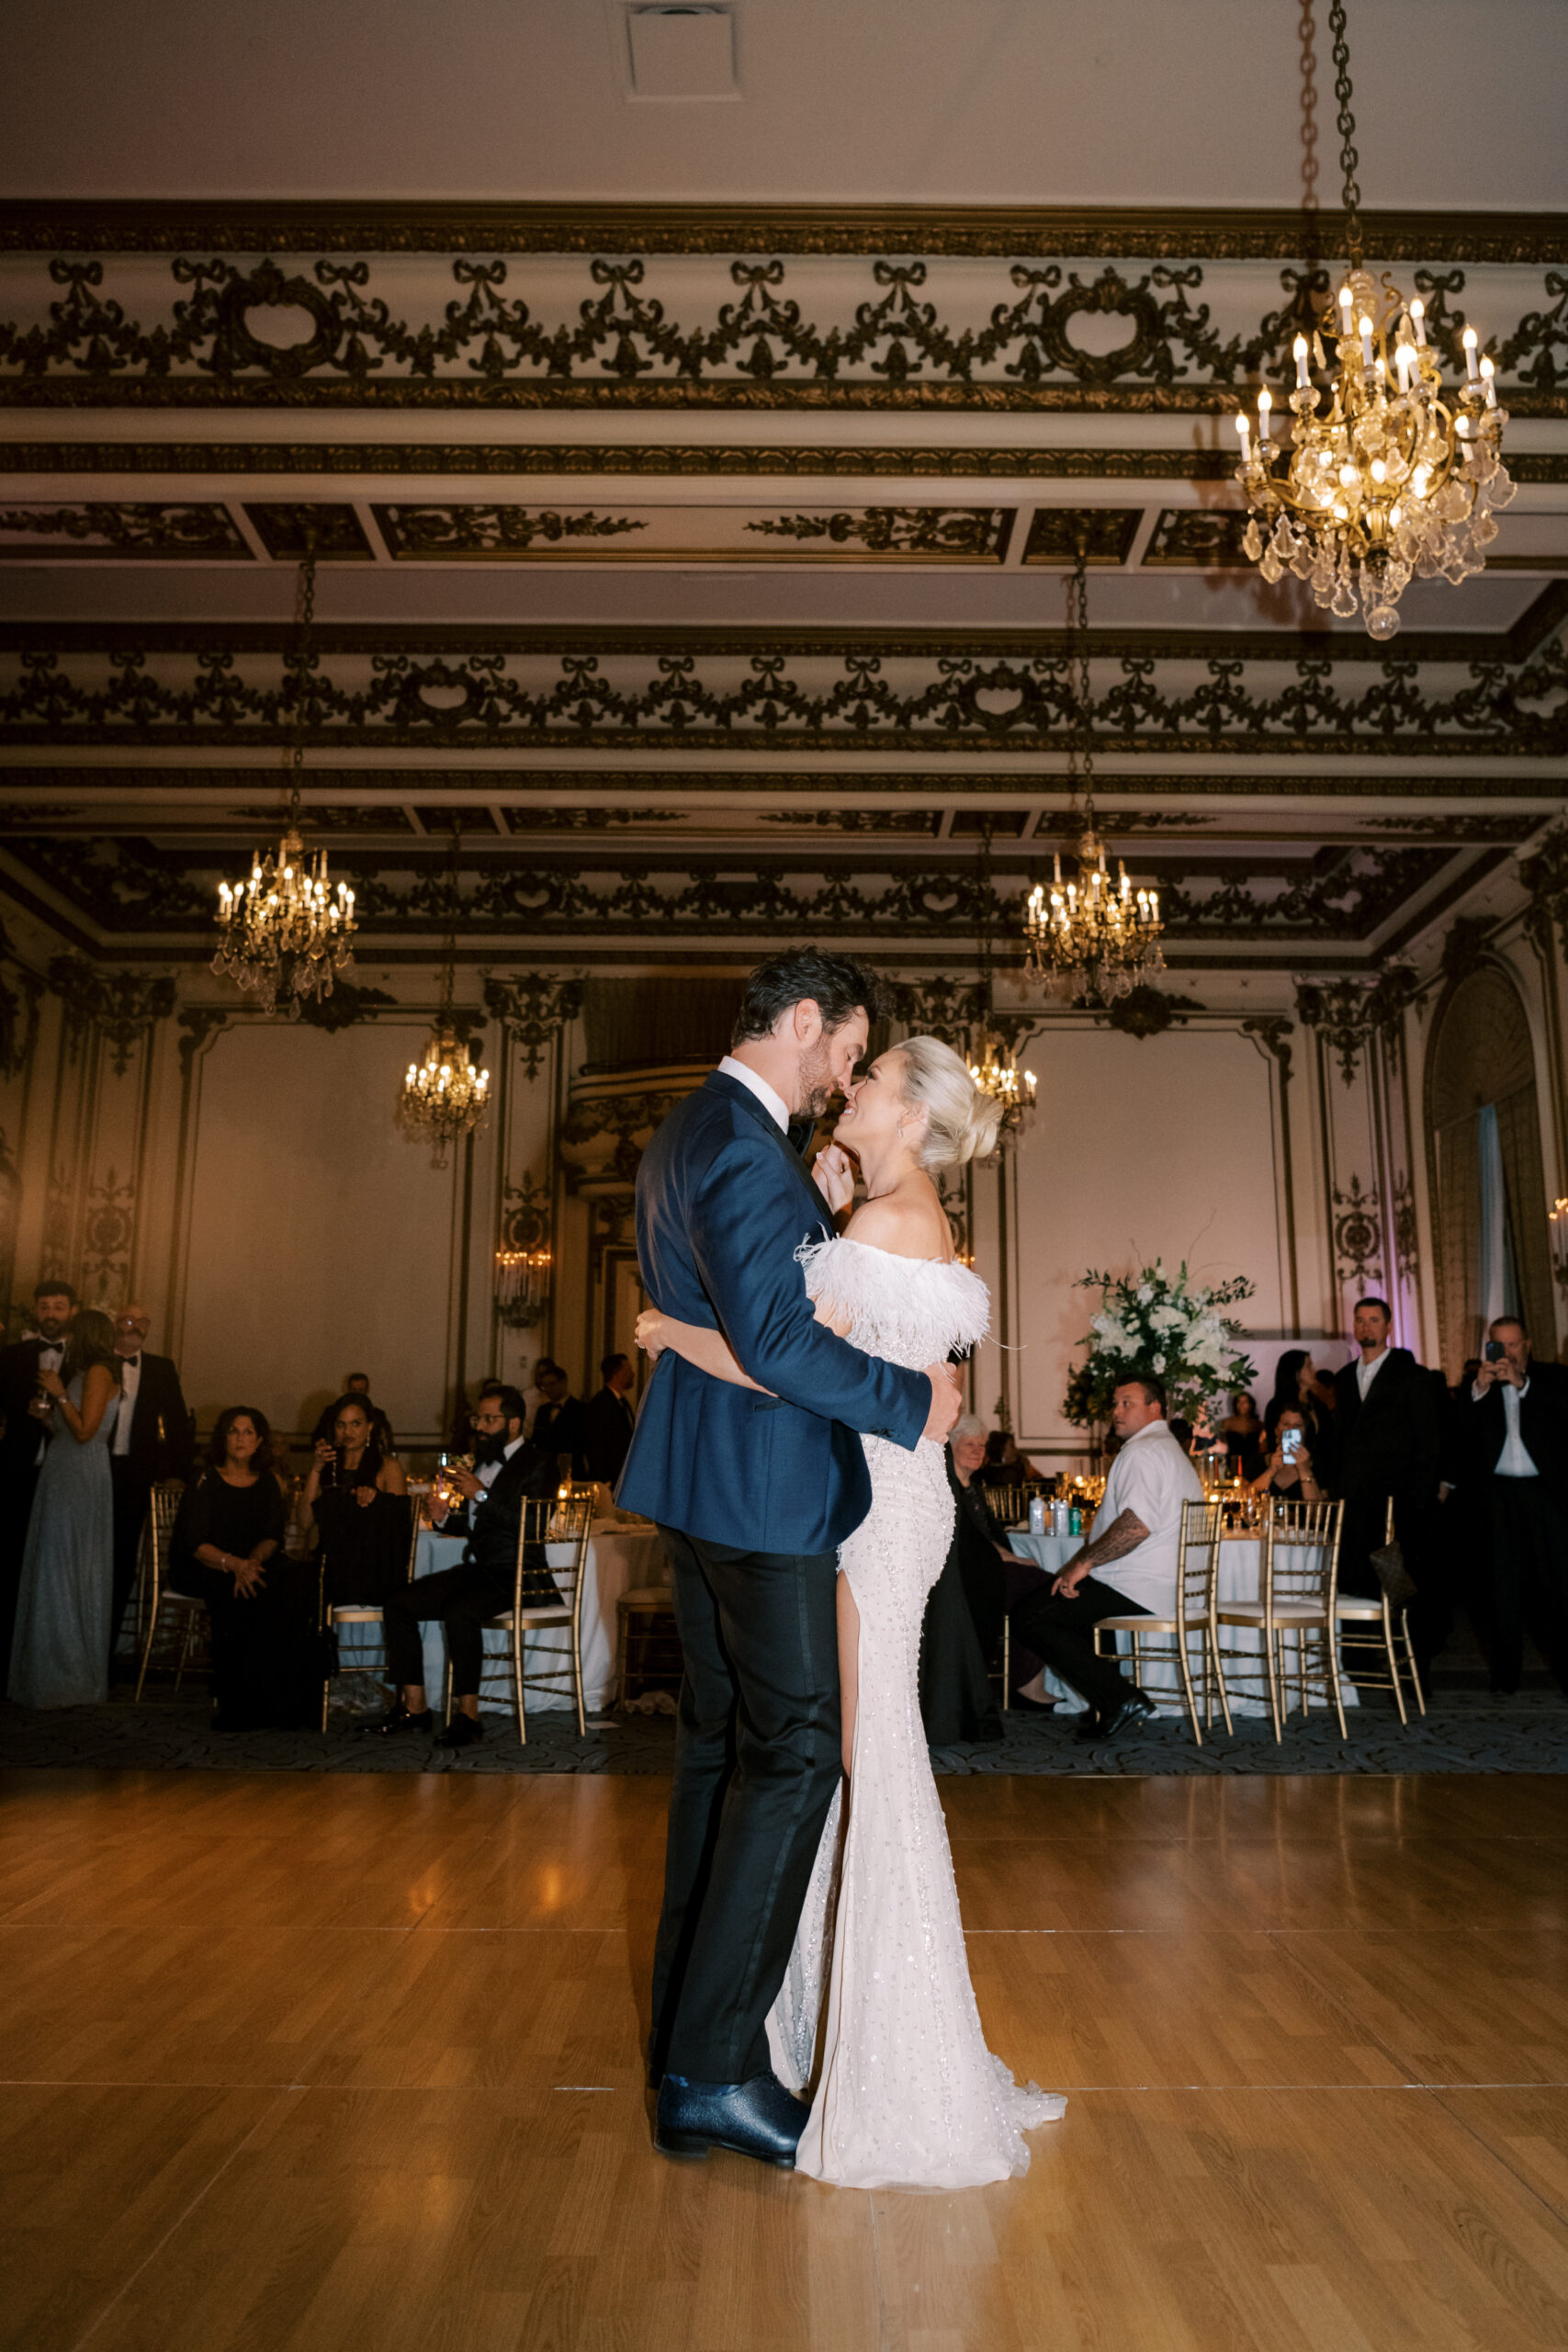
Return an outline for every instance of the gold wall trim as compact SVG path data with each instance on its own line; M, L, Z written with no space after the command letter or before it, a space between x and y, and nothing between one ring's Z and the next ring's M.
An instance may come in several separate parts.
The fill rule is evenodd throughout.
M694 205L97 201L8 202L0 206L0 250L25 252L232 252L818 254L1257 259L1302 259L1313 252L1334 257L1342 247L1342 216L1325 209L1307 220L1299 209ZM1568 253L1568 215L1551 213L1393 210L1363 215L1366 249L1372 263L1428 259L1509 264L1560 263Z
M35 442L0 442L0 473L387 474L477 476L592 475L896 477L1227 481L1235 476L1233 450L920 447L781 446L568 445L367 443ZM1517 481L1568 481L1568 455L1509 458L1510 471Z

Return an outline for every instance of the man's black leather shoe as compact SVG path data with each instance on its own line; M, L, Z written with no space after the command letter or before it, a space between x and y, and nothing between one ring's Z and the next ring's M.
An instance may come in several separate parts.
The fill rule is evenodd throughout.
M433 1716L430 1708L412 1713L400 1698L386 1716L364 1725L368 1735L384 1736L407 1733L429 1735L433 1727Z
M458 1748L481 1741L485 1736L482 1726L477 1718L460 1712L453 1715L450 1723L438 1738L437 1744L445 1747Z
M1123 1700L1112 1716L1104 1723L1098 1736L1100 1740L1108 1741L1137 1730L1156 1718L1157 1711L1154 1703L1140 1690L1134 1690Z
M771 2072L738 2084L704 2083L667 2073L660 2087L654 2130L654 2147L671 2157L704 2158L712 2147L724 2148L783 2168L794 2169L796 2145L808 2116L808 2109L784 2087Z

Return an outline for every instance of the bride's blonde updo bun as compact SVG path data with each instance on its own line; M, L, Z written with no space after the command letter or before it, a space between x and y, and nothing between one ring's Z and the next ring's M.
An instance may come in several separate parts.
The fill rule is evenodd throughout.
M1002 1107L975 1084L963 1059L952 1047L932 1035L905 1038L890 1049L903 1057L900 1092L908 1105L925 1109L929 1124L917 1158L928 1174L989 1155L998 1143Z

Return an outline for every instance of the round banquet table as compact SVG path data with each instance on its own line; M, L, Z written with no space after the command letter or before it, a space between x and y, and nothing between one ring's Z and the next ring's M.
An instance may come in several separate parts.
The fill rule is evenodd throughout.
M615 1702L617 1636L617 1601L622 1592L640 1587L670 1585L670 1569L662 1544L654 1527L604 1518L592 1524L585 1562L581 1631L584 1706L589 1713L598 1713ZM415 1578L460 1565L466 1539L426 1528L419 1534L414 1570ZM423 1626L425 1687L432 1704L439 1706L445 1685L446 1650L443 1624L434 1620ZM548 1628L541 1643L528 1642L525 1661L530 1669L557 1663L546 1652L564 1653L558 1631ZM344 1651L379 1647L380 1628L373 1625L343 1627L339 1636ZM542 1688L526 1693L528 1709L567 1708L572 1704L569 1688ZM511 1690L499 1680L486 1685L479 1702L484 1712L513 1713ZM486 1659L507 1656L507 1635L488 1629L483 1635ZM570 1566L571 1545L551 1543L545 1547L550 1566Z
M1233 1660L1226 1667L1226 1690L1232 1714L1265 1715L1269 1713L1261 1634L1240 1626L1222 1628L1222 1646L1245 1652L1258 1659L1255 1672ZM1256 1536L1226 1535L1221 1542L1217 1589L1221 1601L1257 1600L1260 1595L1262 1540ZM1038 1535L1014 1531L1008 1539L1014 1555L1030 1560L1054 1577L1084 1548L1088 1536ZM1145 1667L1143 1686L1153 1692L1180 1697L1179 1679L1174 1661L1161 1661ZM1043 1679L1046 1693L1057 1697L1059 1713L1085 1712L1083 1696L1046 1668ZM1201 1644L1190 1636L1190 1668L1201 1701ZM1341 1698L1347 1707L1359 1704L1358 1692L1341 1671ZM1116 1636L1121 1654L1131 1657L1131 1635ZM1102 1580L1114 1586L1114 1573L1108 1573Z

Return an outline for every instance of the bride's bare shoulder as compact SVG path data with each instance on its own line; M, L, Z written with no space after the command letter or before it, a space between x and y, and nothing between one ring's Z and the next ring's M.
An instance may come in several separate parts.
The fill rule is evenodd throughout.
M846 1229L846 1238L897 1256L925 1261L947 1259L952 1250L946 1220L932 1187L929 1194L892 1195L863 1203L855 1211Z

